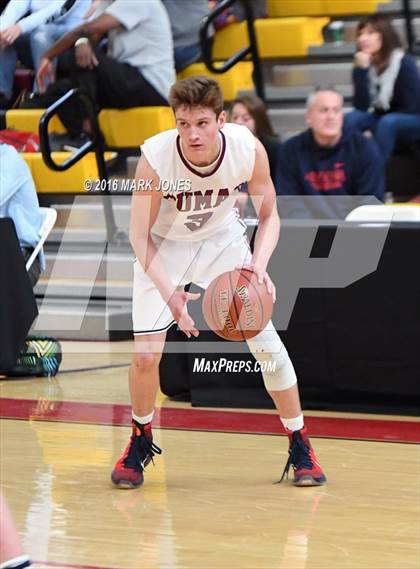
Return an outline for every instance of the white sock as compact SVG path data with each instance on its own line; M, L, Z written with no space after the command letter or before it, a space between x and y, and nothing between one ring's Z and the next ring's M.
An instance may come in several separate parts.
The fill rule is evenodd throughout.
M145 416L137 416L133 411L132 414L132 418L138 423L143 425L151 422L153 418L154 414L154 409L151 413Z
M23 568L30 568L31 566L29 559L27 555L21 555L23 556L16 557L5 562L1 564L0 565L0 569L18 569L22 567Z
M280 417L280 419L285 429L287 429L290 431L295 431L299 430L303 428L304 424L303 414L301 414L297 417L293 418L284 418Z

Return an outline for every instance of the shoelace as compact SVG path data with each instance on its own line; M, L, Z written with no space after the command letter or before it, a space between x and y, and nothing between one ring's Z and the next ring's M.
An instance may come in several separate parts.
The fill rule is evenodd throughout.
M291 446L289 450L289 456L280 480L275 483L281 483L286 475L287 479L291 465L295 471L297 468L312 469L313 464L311 460L308 447L300 436L294 439Z
M139 436L132 436L132 439L129 451L125 460L124 461L124 466L130 468L140 468L144 469L151 461L154 465L153 457L157 454L160 455L162 451L154 442L143 435Z

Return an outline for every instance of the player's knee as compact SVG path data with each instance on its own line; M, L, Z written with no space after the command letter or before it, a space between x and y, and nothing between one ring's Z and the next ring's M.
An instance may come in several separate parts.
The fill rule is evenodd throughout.
M142 373L148 373L153 371L158 368L160 359L160 355L147 353L139 353L134 355L133 360L133 365L137 372Z
M284 391L292 387L297 384L297 377L292 362L287 354L287 358L282 358L282 361L277 361L275 357L272 362L274 365L270 370L263 373L263 379L265 387L268 392L275 391Z
M265 386L268 391L282 391L288 389L297 383L297 380L293 365L286 349L274 327L270 322L265 329L252 339L247 341L250 351L258 361L265 363L261 368Z

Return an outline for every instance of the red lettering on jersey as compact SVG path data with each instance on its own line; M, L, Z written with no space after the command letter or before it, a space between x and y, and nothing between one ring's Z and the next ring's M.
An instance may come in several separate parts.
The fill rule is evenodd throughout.
M212 207L211 200L213 194L213 190L206 190L204 194L204 196L201 191L196 191L194 192L194 196L195 202L194 211L200 211L204 209L209 209Z
M178 211L185 212L189 212L191 209L191 202L192 192L182 192L184 193L179 193L177 196L177 206Z
M175 195L169 193L162 195L163 200L164 199L168 199L166 200L173 199L171 200L177 201L177 199Z
M199 211L216 208L221 205L221 203L229 197L229 188L221 188L218 192L213 204L212 201L212 197L215 192L211 189L205 191L204 193L198 190L193 192L180 192L176 197L172 194L168 194L161 196L165 199L172 199L176 200L176 207L179 212Z
M212 206L215 208L219 206L223 201L229 197L229 192L228 188L224 188L219 190L215 204Z

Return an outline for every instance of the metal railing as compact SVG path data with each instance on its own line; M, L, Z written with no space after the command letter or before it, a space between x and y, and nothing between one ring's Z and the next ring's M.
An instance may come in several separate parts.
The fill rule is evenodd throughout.
M265 101L265 93L263 76L261 63L259 55L254 22L254 15L252 7L248 0L224 0L207 16L203 19L200 30L200 39L202 55L202 59L209 71L218 74L224 73L230 69L239 62L246 59L250 55L253 65L253 78L257 94L261 99ZM213 59L212 52L213 43L210 31L211 27L217 16L237 2L240 2L244 9L249 41L249 45L240 50L221 65L216 66Z
M407 40L408 47L408 51L415 54L420 54L420 39L416 37L414 30L413 20L414 16L414 11L412 7L411 0L403 0L403 13L404 17Z
M49 107L45 111L40 120L39 126L40 146L43 158L46 164L51 170L58 171L66 171L82 159L88 152L93 151L95 155L99 178L108 181L108 173L104 156L104 147L102 135L100 131L96 112L90 98L81 90L74 88L69 91ZM57 163L53 160L48 130L49 123L62 107L70 101L75 99L81 101L87 111L88 118L90 122L92 130L89 139L75 152L66 160L61 163ZM108 243L114 244L125 240L122 233L117 229L109 190L109 186L106 182L104 191L102 191L105 220Z

